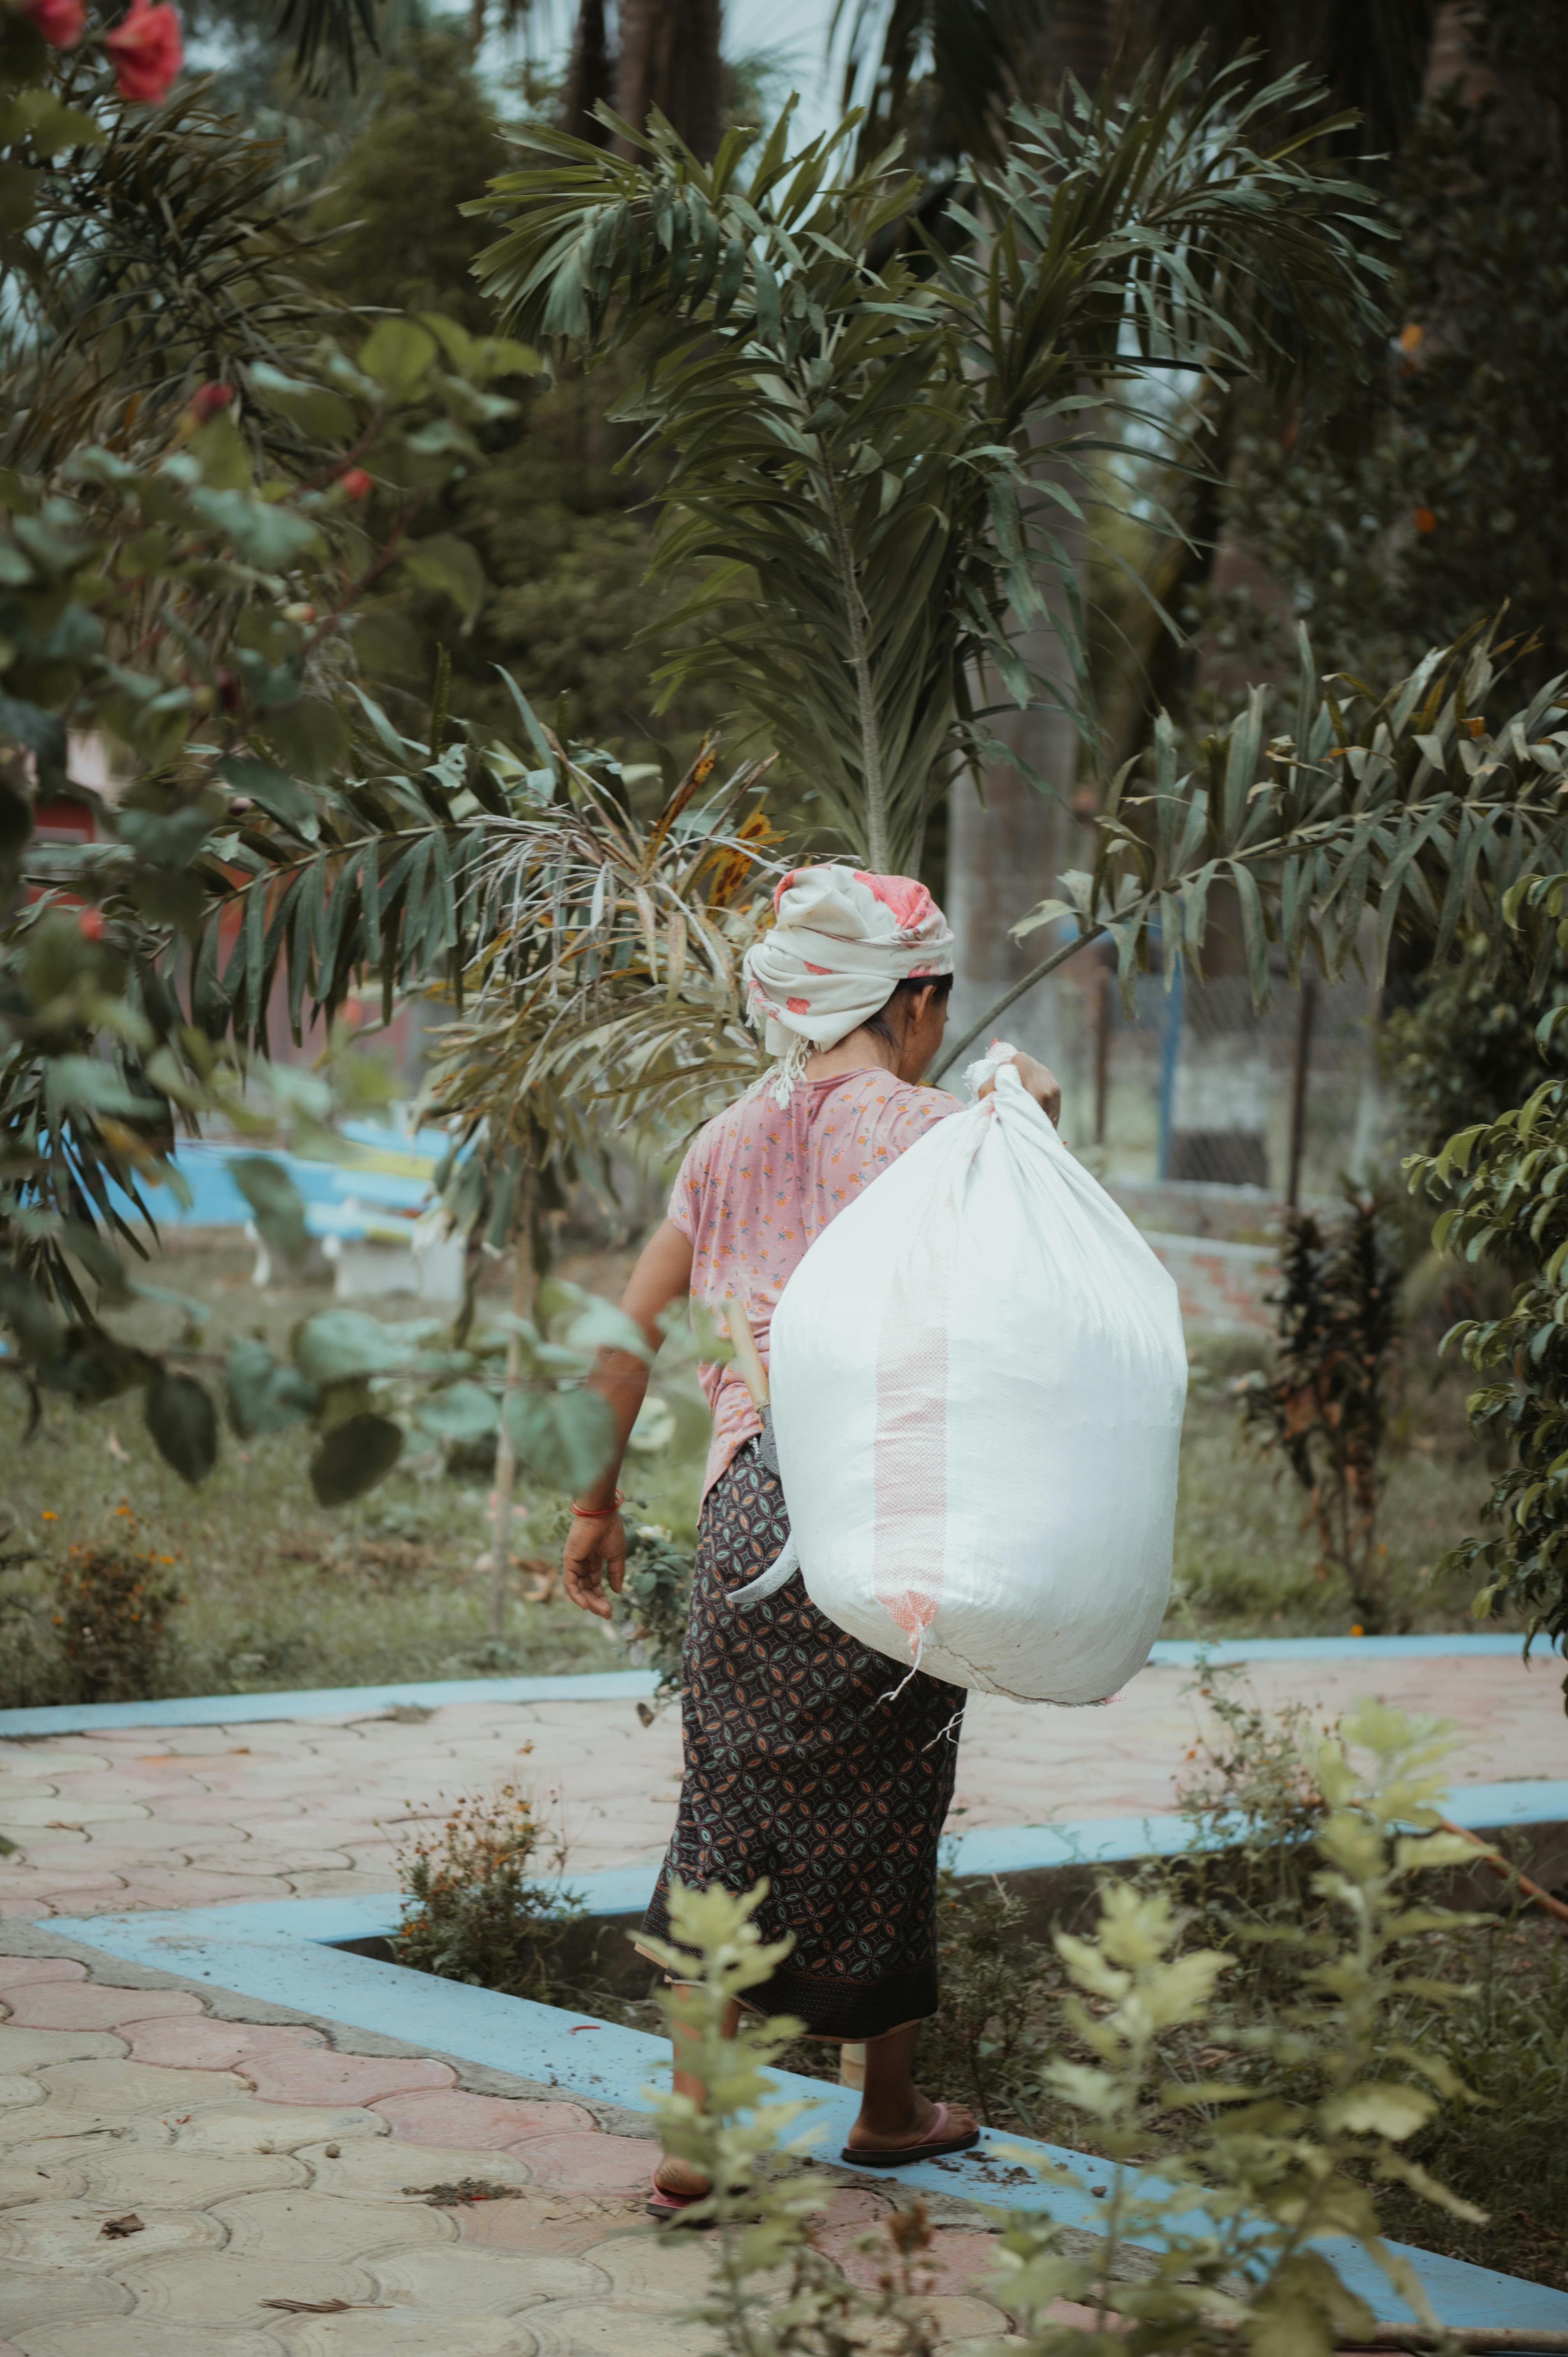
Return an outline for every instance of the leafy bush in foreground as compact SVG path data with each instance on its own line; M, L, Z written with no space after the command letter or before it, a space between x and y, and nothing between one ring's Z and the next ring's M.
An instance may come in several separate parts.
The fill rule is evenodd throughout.
M1075 1988L1068 2019L1091 2061L1056 2061L1044 2074L1058 2099L1083 2116L1112 2163L1100 2249L1079 2258L1045 2212L1016 2212L1006 2221L994 2293L1018 2319L1024 2348L1046 2357L1104 2347L1210 2352L1244 2341L1254 2352L1332 2351L1337 2335L1370 2333L1372 2313L1342 2282L1324 2244L1329 2236L1358 2243L1429 2330L1435 2322L1410 2267L1381 2241L1375 2187L1391 2184L1472 2220L1483 2214L1440 2185L1402 2149L1446 2104L1465 2103L1469 2092L1441 2054L1387 2039L1387 2018L1412 1991L1439 2005L1465 1994L1411 1969L1424 1935L1466 1921L1420 1902L1417 1877L1469 1860L1470 1847L1438 1826L1444 1743L1436 1727L1369 1703L1319 1746L1312 1767L1326 1807L1315 1838L1314 1893L1328 1910L1332 1937L1273 1927L1294 1964L1293 1997L1271 2018L1235 2031L1219 2017L1216 1992L1232 1959L1217 1950L1177 1953L1180 1921L1168 1897L1111 1882L1092 1936L1058 1935L1057 1949ZM779 2165L800 2159L799 2104L769 2102L764 2072L796 2026L745 2019L734 2042L719 2034L730 2000L766 1978L782 1951L762 1945L752 1920L762 1895L709 1890L673 1898L674 1943L660 1960L688 1980L661 2001L686 2042L682 2060L707 2086L707 2109L672 2093L659 2105L664 2145L712 2178L708 2212L723 2228L708 2297L694 2315L734 2357L782 2357L853 2348L852 2323L875 2327L877 2347L922 2352L919 2287L908 2268L873 2295L829 2279L811 2231L825 2184ZM1168 2077L1165 2033L1210 2021L1260 2064L1262 2078ZM1196 2122L1187 2150L1160 2156L1160 2179L1142 2169L1173 2112ZM1090 2305L1093 2333L1051 2320L1049 2306L1063 2297ZM906 2211L887 2229L894 2248L918 2246L920 2221ZM1054 2185L1066 2176L1023 2151L1015 2156ZM1118 2276L1118 2261L1134 2245L1144 2255L1135 2276Z

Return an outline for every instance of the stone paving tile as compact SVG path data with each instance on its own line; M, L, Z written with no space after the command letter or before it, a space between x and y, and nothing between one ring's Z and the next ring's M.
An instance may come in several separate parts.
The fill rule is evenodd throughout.
M48 2269L8 2266L0 2267L0 2331L21 2341L29 2349L37 2330L91 2318L123 2318L131 2312L134 2301L124 2287L113 2279L76 2268Z
M555 2299L585 2300L598 2298L609 2289L606 2276L587 2260L531 2251L527 2255L456 2244L447 2249L403 2252L368 2261L379 2298L392 2304L440 2314L466 2313L476 2316L506 2316Z
M105 2031L25 2029L11 2022L0 2026L0 2068L14 2072L32 2072L45 2064L81 2060L124 2059L127 2050L127 2042Z
M519 2199L526 2197L547 2210L560 2206L556 2199L532 2192L526 2166L518 2157L480 2147L444 2147L411 2151L403 2138L387 2137L342 2143L330 2156L325 2144L303 2147L295 2157L310 2170L312 2183L319 2194L347 2201L379 2201L424 2192L470 2178L515 2188ZM446 2212L458 2231L479 2210L467 2206ZM513 2208L513 2201L479 2204L478 2209Z
M258 2103L246 2086L242 2088L244 2103L209 2104L191 2111L174 2129L174 2141L188 2151L231 2155L287 2153L307 2145L386 2136L386 2123L369 2110L354 2107L294 2106L285 2110Z
M127 2241L105 2236L104 2229L113 2218L126 2214L112 2204L70 2201L43 2201L0 2213L0 2263L105 2272L124 2263ZM144 2197L135 2210L143 2223L134 2241L138 2259L200 2247L220 2248L225 2237L220 2221L193 2209L158 2210Z
M542 2345L522 2320L478 2318L457 2320L443 2316L395 2310L300 2319L299 2330L288 2337L286 2345L295 2357L537 2357ZM697 2357L697 2352L688 2349L683 2357Z
M80 1981L86 1978L86 1966L77 1960L66 1957L37 1958L23 1956L0 1956L0 1999L9 1988L54 1981Z
M611 2136L593 2132L528 2137L510 2148L525 2163L535 2184L564 2192L597 2192L646 2188L656 2153L643 2139Z
M576 2129L592 2130L592 2115L569 2100L525 2100L478 2095L454 2087L448 2090L402 2093L374 2102L371 2107L387 2118L394 2136L428 2146L497 2150L520 2144L526 2137Z
M367 2269L349 2259L282 2249L248 2255L222 2249L125 2265L117 2281L126 2304L145 2318L203 2327L242 2325L263 2330L273 2319L263 2303L279 2297L324 2301L338 2299L365 2307L374 2299L374 2286Z
M452 2066L432 2060L404 2057L369 2057L339 2053L328 2049L278 2049L255 2052L244 2067L259 2099L279 2104L335 2102L368 2106L383 2098L424 2088L451 2089L456 2082Z
M16 2357L278 2357L284 2343L265 2334L203 2326L191 2328L171 2324L166 2319L118 2316L111 2322L77 2320L53 2328L29 2331L25 2351L16 2350ZM5 2357L14 2344L0 2344L0 2357Z
M137 2012L151 1996L188 1996L190 2009L165 2007L113 2036L104 2029L0 2023L0 2078L18 2106L0 2118L0 2357L705 2357L703 2339L675 2319L705 2284L712 2245L649 2231L642 2204L656 2140L597 2128L587 2107L562 2098L473 2094L435 2058L343 2054L311 2026L216 2021L197 1990L125 1990L59 1968L64 1959L26 1960L29 1978L7 1972L7 1996L19 2007L96 2000L107 2020ZM996 2334L1004 2319L962 2284L958 2244L984 2253L986 2236L958 2235L933 2308L944 2352ZM828 2229L850 2239L889 2206L877 2190L845 2185L835 2195ZM502 2198L452 2208L422 2196L467 2177L510 2188ZM332 2315L298 2316L265 2307L274 2298L348 2300ZM134 2211L142 2229L124 2238L105 2236L104 2223Z
M621 1702L446 1705L417 1727L373 1715L218 1729L115 1730L88 1748L74 1739L0 1746L0 1821L13 1792L26 1854L0 1864L0 1916L384 1891L393 1884L395 1852L416 1824L433 1822L458 1795L520 1773L553 1809L577 1871L646 1861L661 1853L673 1813L680 1759L679 1723L666 1712L648 1729ZM971 1697L959 1754L953 1829L1168 1811L1202 1722L1187 1672L1149 1669L1103 1712L1053 1711L987 1696ZM1568 1749L1552 1669L1498 1655L1252 1663L1247 1686L1265 1708L1305 1696L1327 1717L1364 1693L1453 1718L1467 1743L1454 1770L1457 1781L1568 1774Z
M181 2062L187 2067L234 2070L237 2074L254 2081L246 2061L278 2050L324 2046L323 2034L307 2027L227 2022L207 2019L194 2022L180 2018L174 2020L145 2020L127 2025L127 2043L134 2060L156 2064Z
M647 2222L644 2201L648 2179L646 2173L628 2194L570 2194L530 2187L511 2198L472 2205L456 2212L461 2241L489 2249L531 2251L543 2249L582 2255L604 2241L607 2234L640 2233ZM650 2138L645 2147L649 2173L658 2157L657 2146ZM489 2155L483 2175L499 2174ZM514 2155L493 2157L515 2162Z
M203 2015L201 2000L187 1990L166 1988L134 1990L81 1983L46 1983L12 1989L7 1997L10 2021L17 2026L68 2030L77 2029L112 2030L125 2023L177 2015Z
M172 2146L117 2143L102 2148L82 2166L85 2196L123 2214L145 2203L163 2209L198 2208L248 2193L303 2186L311 2181L308 2168L293 2155L253 2152L228 2155Z

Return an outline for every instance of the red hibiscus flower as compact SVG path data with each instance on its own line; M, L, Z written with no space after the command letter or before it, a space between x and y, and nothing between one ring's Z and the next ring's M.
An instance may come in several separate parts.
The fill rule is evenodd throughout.
M61 48L74 47L80 40L85 28L85 0L27 0L24 12L40 36L51 46Z
M113 63L119 94L130 102L155 102L166 96L183 63L183 48L177 12L166 0L133 0L128 13L104 40L106 48Z

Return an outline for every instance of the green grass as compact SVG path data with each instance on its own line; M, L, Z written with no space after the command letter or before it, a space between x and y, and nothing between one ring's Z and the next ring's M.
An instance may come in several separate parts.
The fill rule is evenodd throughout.
M183 1596L162 1691L173 1694L242 1692L626 1666L622 1645L559 1595L543 1606L523 1600L532 1575L514 1567L502 1643L488 1637L489 1576L474 1566L489 1543L485 1513L489 1476L443 1473L438 1455L412 1442L400 1468L363 1501L331 1512L316 1507L305 1472L311 1440L304 1426L242 1446L226 1430L218 1469L201 1489L190 1490L153 1452L134 1393L87 1413L48 1397L36 1437L26 1441L26 1402L18 1384L0 1384L0 1556L14 1559L0 1576L0 1707L70 1699L52 1642L52 1579L71 1544L122 1535L134 1522L139 1544L166 1557ZM281 1351L295 1323L330 1303L326 1286L288 1284L260 1294L250 1285L250 1254L217 1247L183 1250L161 1266L159 1280L209 1308L208 1347L219 1357L234 1332L253 1332ZM639 1512L692 1542L706 1414L689 1374L659 1378L676 1415L675 1441L660 1458L634 1458L625 1486ZM513 1535L516 1556L558 1559L567 1517L560 1497L524 1480L518 1495L529 1516ZM118 1330L150 1341L173 1339L178 1313L145 1304L113 1321ZM566 1263L563 1272L607 1291L619 1286L619 1265ZM414 1314L414 1304L394 1298L383 1310L391 1321Z
M328 1512L316 1508L305 1474L309 1438L302 1427L243 1447L227 1434L217 1471L191 1491L152 1452L134 1394L87 1414L51 1397L30 1443L20 1385L0 1384L0 1556L23 1557L0 1573L0 1707L70 1697L52 1642L52 1579L69 1546L137 1524L140 1544L167 1557L183 1595L162 1690L171 1693L247 1691L621 1666L621 1646L559 1596L543 1606L523 1600L529 1576L515 1572L501 1644L487 1633L488 1576L474 1567L487 1545L487 1477L444 1472L437 1454L413 1447L395 1474L358 1506ZM1243 1440L1230 1383L1257 1356L1250 1347L1211 1344L1198 1353L1183 1446L1170 1635L1345 1633L1352 1623L1342 1585L1317 1573L1302 1494ZM1462 1375L1428 1382L1429 1354L1414 1361L1391 1448L1383 1523L1400 1618L1415 1630L1471 1627L1464 1585L1442 1587L1429 1568L1476 1521L1487 1484L1484 1458L1464 1427ZM234 1332L253 1331L281 1351L295 1323L329 1302L323 1285L290 1284L257 1294L243 1250L196 1245L169 1255L158 1276L209 1309L208 1343L216 1360ZM663 1370L657 1382L675 1411L675 1439L659 1457L635 1458L627 1487L639 1513L693 1542L706 1417L691 1373ZM519 1495L530 1516L513 1542L518 1555L557 1558L566 1522L562 1500L525 1480ZM169 1308L144 1305L113 1322L149 1342L173 1339L180 1316ZM565 1264L564 1272L605 1293L619 1292L624 1254ZM409 1302L392 1300L388 1318L412 1315Z
M1183 1437L1172 1604L1164 1633L1168 1636L1349 1634L1355 1620L1342 1577L1320 1571L1306 1496L1278 1460L1262 1460L1242 1433L1232 1383L1263 1359L1251 1341L1215 1341L1197 1346ZM1491 1480L1484 1451L1468 1432L1465 1413L1466 1369L1436 1361L1429 1344L1414 1340L1406 1351L1402 1390L1384 1460L1386 1485L1378 1517L1391 1604L1391 1628L1418 1631L1472 1629L1469 1582L1435 1576L1441 1556L1478 1524Z

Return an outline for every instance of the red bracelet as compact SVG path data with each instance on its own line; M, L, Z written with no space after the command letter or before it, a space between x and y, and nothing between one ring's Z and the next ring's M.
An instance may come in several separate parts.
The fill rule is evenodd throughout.
M613 1503L607 1507L597 1509L582 1505L575 1501L571 1501L571 1511L575 1516L590 1519L606 1519L618 1512L623 1501L624 1492L618 1487L615 1491Z

